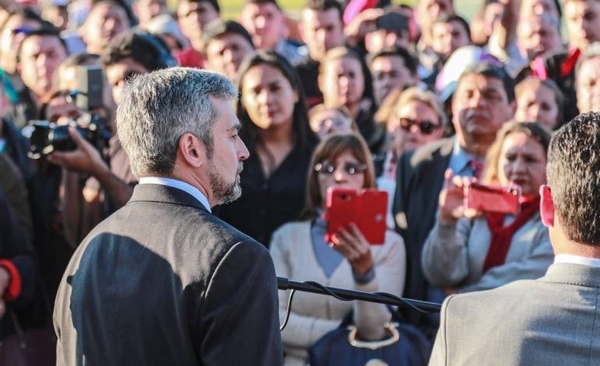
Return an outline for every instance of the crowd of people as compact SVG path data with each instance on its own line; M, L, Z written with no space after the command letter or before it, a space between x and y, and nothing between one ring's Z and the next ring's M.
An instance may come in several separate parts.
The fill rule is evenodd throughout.
M484 0L471 22L462 17L458 0L419 0L410 5L393 1L307 0L295 18L275 0L245 0L238 16L225 20L218 0L180 0L174 5L162 0L2 0L0 8L0 190L0 340L16 333L13 313L26 330L51 325L53 307L60 365L79 365L83 357L95 364L122 365L137 357L140 364L223 364L236 363L305 365L309 348L350 314L362 340L381 340L393 313L433 342L442 330L468 314L445 299L466 302L460 294L490 290L521 280L536 280L556 266L555 253L579 253L557 248L556 239L592 246L597 238L571 238L574 223L562 222L572 195L553 188L566 172L549 167L569 157L564 146L592 139L600 103L600 4L595 0ZM326 195L330 187L383 190L389 194L384 245L370 244L357 226L351 226L326 239ZM360 301L346 303L312 294L298 294L290 304L287 291L276 292L275 275L299 281L309 280L336 287L389 294L444 304L442 315ZM519 188L518 213L505 213L468 209L464 195L473 184ZM444 348L436 343L432 364L454 364L447 349L459 342L444 333ZM142 323L138 310L122 308L129 301L155 307L150 323ZM152 326L177 330L166 346L157 348ZM113 345L111 337L130 329L132 337L105 356L101 346ZM218 343L227 339L255 338L234 351ZM573 119L591 125L584 132L565 125ZM288 326L279 334L277 314L282 320L290 310ZM131 350L136 335L144 335L141 347ZM596 155L593 150L584 153L592 166ZM563 142L550 143L558 129ZM579 201L581 211L596 201ZM254 293L241 290L262 283Z

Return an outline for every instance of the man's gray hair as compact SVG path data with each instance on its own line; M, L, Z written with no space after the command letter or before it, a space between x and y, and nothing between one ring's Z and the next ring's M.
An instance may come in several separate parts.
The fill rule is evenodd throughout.
M212 128L218 116L218 111L214 109L211 98L234 100L238 95L237 90L230 80L224 76L216 73L191 68L175 67L140 75L132 79L123 90L116 117L117 134L123 148L128 155L133 174L137 177L148 175L169 176L173 170L180 137L186 133L191 133L204 142L209 160L212 157L214 148Z

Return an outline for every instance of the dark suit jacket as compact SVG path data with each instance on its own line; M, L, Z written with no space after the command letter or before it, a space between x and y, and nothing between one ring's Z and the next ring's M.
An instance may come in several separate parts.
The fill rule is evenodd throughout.
M600 269L576 264L557 263L550 266L545 276L539 279L517 281L493 290L458 295L447 298L442 309L442 321L429 366L447 365L528 366L598 365L600 361L600 330L598 308L600 297Z
M397 231L404 237L407 255L407 271L404 296L412 299L425 300L429 286L421 268L421 254L424 243L434 225L438 208L439 194L444 184L444 172L448 168L454 144L454 138L447 138L426 145L414 151L404 153L398 161L396 181L397 182L393 206L393 212ZM409 319L414 325L420 325L420 314L411 312Z
M75 253L61 282L54 312L55 329L58 336L57 365L162 365L282 365L283 354L279 328L277 286L273 263L265 247L212 215L191 195L178 189L154 184L136 185L131 200L92 231Z

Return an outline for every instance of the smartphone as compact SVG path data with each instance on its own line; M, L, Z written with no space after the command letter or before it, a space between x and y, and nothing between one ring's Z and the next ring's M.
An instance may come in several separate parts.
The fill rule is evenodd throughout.
M465 199L465 206L482 212L510 214L515 215L519 213L520 209L521 188L517 186L493 186L474 183L467 188Z
M386 227L386 220L388 200L388 193L384 191L372 189L368 189L361 192L344 188L331 187L327 190L325 220L327 221L327 229L325 237L325 242L331 242L331 238L338 232L340 228L346 228L352 223L356 224L368 242L373 245L380 245L384 243Z

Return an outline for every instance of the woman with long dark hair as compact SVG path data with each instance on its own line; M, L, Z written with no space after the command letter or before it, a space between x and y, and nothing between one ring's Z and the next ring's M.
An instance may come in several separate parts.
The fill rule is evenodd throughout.
M250 157L244 164L244 169L241 175L242 197L236 201L220 208L219 216L241 230L267 246L272 232L284 223L298 218L304 202L304 190L311 153L318 140L316 136L309 127L306 101L300 80L294 68L283 58L273 51L259 51L245 60L238 72L238 87L241 94L238 103L237 110L238 116L243 126L240 133L250 152Z

